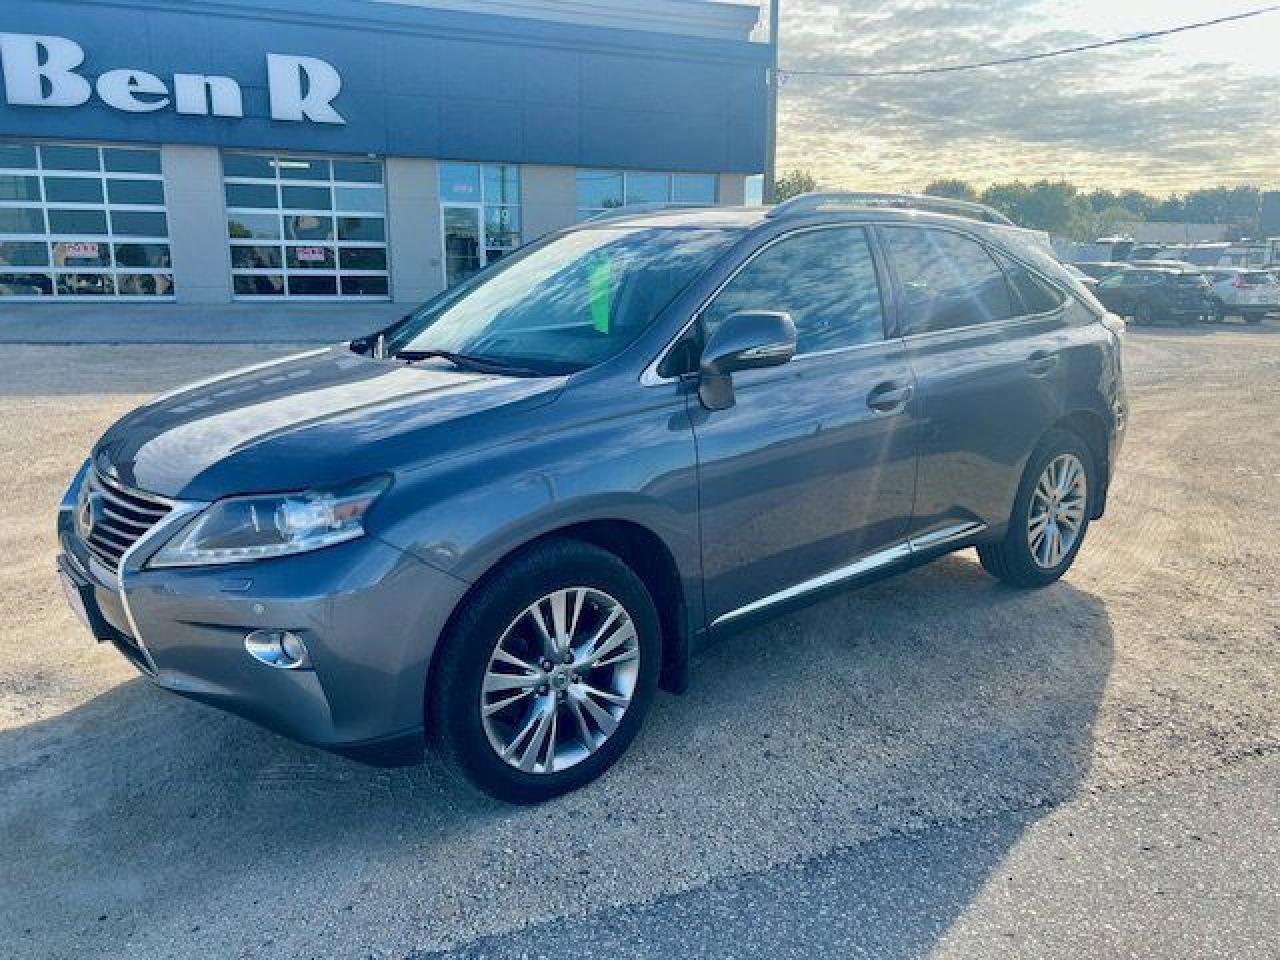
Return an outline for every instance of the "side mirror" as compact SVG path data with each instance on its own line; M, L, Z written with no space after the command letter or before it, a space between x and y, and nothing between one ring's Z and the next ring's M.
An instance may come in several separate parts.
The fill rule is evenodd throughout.
M795 354L797 339L796 329L790 315L784 312L742 311L728 316L710 337L702 353L699 377L699 399L708 410L720 410L733 406L735 400L731 374L736 371L777 366L789 362Z

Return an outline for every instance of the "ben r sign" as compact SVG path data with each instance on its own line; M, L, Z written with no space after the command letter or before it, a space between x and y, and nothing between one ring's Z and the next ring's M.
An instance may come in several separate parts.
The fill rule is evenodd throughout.
M0 55L7 103L12 106L71 108L87 104L94 94L107 106L129 113L149 113L172 107L176 113L197 116L244 117L241 84L227 76L175 73L168 83L156 74L133 68L111 69L99 75L94 85L78 71L86 59L82 46L64 37L6 33L0 33ZM271 118L275 120L340 124L347 122L331 104L341 91L341 76L331 64L317 58L268 53L266 59Z

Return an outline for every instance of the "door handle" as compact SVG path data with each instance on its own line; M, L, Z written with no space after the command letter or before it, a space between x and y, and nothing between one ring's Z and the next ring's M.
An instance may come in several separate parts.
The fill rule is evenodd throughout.
M1059 360L1059 355L1045 351L1036 351L1031 354L1027 361L1027 365L1032 375L1043 376L1055 367Z
M873 410L883 413L895 412L905 406L913 391L912 385L894 381L890 381L879 384L871 390L867 397L867 405Z

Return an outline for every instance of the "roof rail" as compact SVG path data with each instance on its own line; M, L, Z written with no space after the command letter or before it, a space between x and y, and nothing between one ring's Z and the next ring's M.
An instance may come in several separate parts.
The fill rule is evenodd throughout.
M766 215L771 218L776 218L851 208L882 207L919 210L948 214L1008 226L1016 226L1011 220L990 206L970 201L916 194L867 192L812 192L799 195L772 207Z
M689 209L708 207L707 204L684 202L643 202L607 209L582 221L588 223L605 221L640 214L659 212L666 210Z

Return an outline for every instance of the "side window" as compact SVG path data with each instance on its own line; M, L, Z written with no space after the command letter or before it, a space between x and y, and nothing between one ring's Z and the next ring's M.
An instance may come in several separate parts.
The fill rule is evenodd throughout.
M1018 306L1018 313L1025 315L1035 315L1048 313L1059 309L1065 302L1065 296L1051 284L1020 262L1001 253L997 253L997 259L1005 271Z
M1016 314L1005 275L983 246L974 240L951 231L914 227L885 227L883 232L902 287L906 332L911 334L951 329L1011 318Z
M774 243L749 262L702 312L704 332L707 336L730 314L744 310L784 311L790 313L798 333L797 354L811 353L882 340L884 333L882 302L875 265L866 231L861 228L828 228L804 232Z

